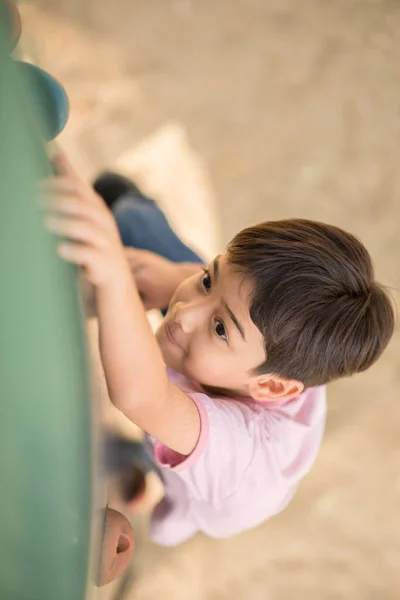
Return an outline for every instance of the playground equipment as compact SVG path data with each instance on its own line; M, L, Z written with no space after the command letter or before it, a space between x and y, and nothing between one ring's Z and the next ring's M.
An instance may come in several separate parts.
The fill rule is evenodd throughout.
M44 140L49 141L55 139L64 128L68 120L69 104L66 93L62 86L50 75L45 71L34 65L22 62L17 62L16 65L21 79L25 86L31 109L35 115L41 134Z
M65 90L49 74L35 66L14 60L10 55L21 34L21 23L18 11L13 2L0 0L0 180L1 184L0 215L0 385L0 598L6 600L82 600L95 597L95 585L109 582L125 569L133 553L133 534L128 521L120 514L107 508L103 483L97 467L96 430L92 413L84 330L75 268L60 261L55 252L56 240L44 230L35 192L38 180L52 172L44 144L58 135L68 120L68 102Z

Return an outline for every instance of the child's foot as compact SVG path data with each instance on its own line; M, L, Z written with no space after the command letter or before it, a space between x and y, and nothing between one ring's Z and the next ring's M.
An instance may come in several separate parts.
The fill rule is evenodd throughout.
M99 175L94 182L93 185L94 190L102 197L110 209L111 209L114 203L122 196L130 192L134 194L137 197L145 198L144 195L134 182L127 178L116 173L110 172L104 172Z

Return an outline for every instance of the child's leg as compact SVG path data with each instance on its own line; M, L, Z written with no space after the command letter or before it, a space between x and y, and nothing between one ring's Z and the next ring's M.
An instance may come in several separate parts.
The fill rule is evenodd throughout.
M182 242L171 228L164 214L154 200L146 197L132 181L110 172L99 177L94 184L94 188L106 201L113 211L121 236L124 245L151 251L164 257L174 262L190 262L201 263L205 262L197 254Z
M117 201L113 209L114 214L124 245L151 251L164 257L174 262L190 262L201 263L205 262L198 255L182 242L171 228L164 214L153 200L131 194L127 194Z

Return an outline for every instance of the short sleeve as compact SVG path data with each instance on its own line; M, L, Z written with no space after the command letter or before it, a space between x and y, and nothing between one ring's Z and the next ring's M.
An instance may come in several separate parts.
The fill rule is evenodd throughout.
M199 438L191 454L186 456L175 451L162 444L160 441L156 441L154 449L155 458L160 465L164 467L169 468L174 471L178 472L196 464L204 452L209 440L209 434L210 428L208 412L204 404L203 394L197 393L190 393L189 396L195 404L200 416L200 431Z
M215 506L235 492L240 485L244 472L254 456L255 446L259 438L258 425L258 412L252 409L252 405L237 400L212 398L202 393L192 392L188 394L195 403L200 415L201 429L199 439L192 453L188 456L183 456L169 449L159 442L155 444L155 457L160 466L170 469L178 474L180 479L184 480L191 491L192 496L197 500L210 502Z
M260 403L247 399L218 398L210 397L201 391L184 389L196 405L200 415L201 427L199 439L192 453L188 456L179 455L152 439L151 445L152 454L159 464L169 508L174 507L175 516L180 524L184 521L193 530L199 530L213 537L226 537L243 531L260 523L283 510L293 497L300 481L309 471L316 458L323 436L326 413L326 391L324 387L308 389L302 394L285 402ZM171 526L175 531L176 519Z

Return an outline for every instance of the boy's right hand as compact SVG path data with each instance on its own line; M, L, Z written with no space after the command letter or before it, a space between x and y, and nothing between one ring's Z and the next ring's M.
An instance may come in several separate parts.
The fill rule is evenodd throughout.
M146 310L167 308L178 286L188 276L181 270L181 264L175 263L152 252L144 250L138 250L133 248L125 247L125 253L135 279L136 284Z

